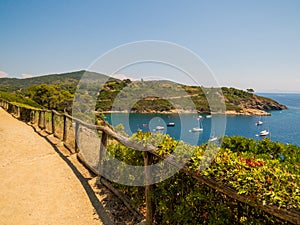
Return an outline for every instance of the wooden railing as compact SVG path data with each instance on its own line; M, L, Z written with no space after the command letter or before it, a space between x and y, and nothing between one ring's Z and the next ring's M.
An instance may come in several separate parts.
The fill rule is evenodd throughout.
M105 182L109 187L110 183L101 177L104 165L103 160L106 152L107 140L111 138L130 148L140 151L143 151L146 179L150 179L152 175L151 169L147 166L153 164L153 158L156 157L166 161L166 162L184 172L188 175L193 177L200 182L217 191L233 199L264 211L283 220L296 224L300 224L300 214L298 210L288 210L274 206L264 205L245 196L237 194L235 190L229 186L222 184L215 180L195 173L190 170L186 166L181 168L171 156L166 159L156 154L154 146L141 144L117 133L108 126L101 126L88 124L65 113L60 113L54 110L34 109L22 107L4 100L0 99L0 106L17 118L25 122L30 122L31 124L35 124L40 128L60 139L64 144L72 153L76 153L79 159L85 166L98 176L98 182ZM80 149L77 142L79 133L79 126L98 131L102 133L101 138L98 169L98 171L88 163L80 153ZM146 224L149 225L153 224L154 218L154 202L151 197L152 185L145 186L146 208ZM73 136L73 147L68 142L68 122L72 121L75 129ZM58 118L63 121L61 129L63 134L59 134L56 124L56 119ZM51 124L51 128L47 127L47 117ZM114 190L114 192L118 192L118 190ZM126 205L130 208L130 204ZM135 214L135 216L141 216L136 214Z

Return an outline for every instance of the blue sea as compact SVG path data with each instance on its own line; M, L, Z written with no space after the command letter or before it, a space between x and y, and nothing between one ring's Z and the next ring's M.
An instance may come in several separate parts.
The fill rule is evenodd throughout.
M300 146L300 94L278 94L274 93L270 94L260 93L259 95L271 98L288 107L288 110L276 111L270 111L271 116L257 117L259 116L221 116L213 115L213 118L206 118L206 115L201 115L203 119L199 119L199 114L135 114L137 113L130 114L122 113L106 114L106 119L111 125L115 126L120 123L124 125L125 132L130 135L138 131L138 130L165 133L178 140L182 140L193 145L198 145L208 141L210 137L218 136L224 134L228 136L234 136L238 135L250 138L261 139L258 135L261 130L267 130L271 133L266 137L269 138L273 141L278 141L284 143L294 144ZM203 132L193 132L192 129L199 126L203 128ZM259 119L264 122L261 126L257 126L256 123ZM175 127L169 127L166 125L171 122L175 122ZM161 126L166 129L161 130L156 130L157 126Z

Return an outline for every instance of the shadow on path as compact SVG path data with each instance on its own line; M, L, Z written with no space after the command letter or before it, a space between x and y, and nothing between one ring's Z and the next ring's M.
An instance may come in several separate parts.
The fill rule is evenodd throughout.
M44 138L53 148L56 152L67 164L71 169L81 183L85 190L89 198L99 217L102 221L104 225L113 225L114 223L110 218L99 200L96 195L94 191L91 187L88 182L89 179L85 178L73 164L66 156L62 154L57 145L52 142L48 137L50 135L44 135L39 132L36 127L33 126L29 124L26 124L33 128L34 132L35 132L40 136Z

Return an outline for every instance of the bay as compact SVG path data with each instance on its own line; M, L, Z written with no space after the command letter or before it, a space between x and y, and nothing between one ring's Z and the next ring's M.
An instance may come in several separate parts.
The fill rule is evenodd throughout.
M212 126L212 124L221 124L223 127L222 120L224 117L215 115L211 118L206 118L206 115L202 115L201 124L204 128L203 132L193 132L192 129L199 126L198 114L142 114L134 113L130 114L126 113L114 113L110 114L105 114L106 119L111 125L115 126L121 123L124 127L126 133L130 135L140 130L145 131L166 133L178 140L182 140L193 145L198 145L207 142L210 137L223 134L222 129L218 129L218 126ZM271 98L289 107L287 110L277 111L270 111L271 116L257 117L259 116L226 116L226 127L224 127L225 135L230 136L242 136L259 140L263 138L258 135L261 130L267 130L271 133L267 137L274 141L278 141L284 143L294 144L300 146L300 94L292 94L260 93L259 95ZM260 126L256 126L257 120L262 120L263 124ZM174 128L166 125L171 122L175 123ZM156 130L156 126L163 126L164 130Z

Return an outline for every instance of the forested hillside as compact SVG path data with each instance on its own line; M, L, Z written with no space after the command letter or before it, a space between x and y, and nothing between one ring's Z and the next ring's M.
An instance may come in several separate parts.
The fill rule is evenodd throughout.
M80 83L80 94L89 97L90 93L84 90L84 85L88 85L88 89L99 91L98 99L95 106L95 110L102 111L122 111L146 113L149 112L164 112L189 111L195 109L201 113L210 113L209 103L207 99L208 94L216 89L210 88L184 85L168 81L132 81L128 79L122 80L111 78L105 75L82 70L82 71L60 74L54 74L23 79L11 78L0 78L0 97L8 100L30 105L36 107L41 107L55 109L59 111L65 110L71 113L72 104L77 85L84 74L97 79L98 83L103 81L102 85L98 86L97 82L93 83L91 78L88 83ZM271 99L255 95L251 89L245 91L234 88L222 87L222 93L217 93L220 98L224 95L227 113L232 114L241 114L245 115L258 114L266 115L265 110L277 110L286 109L286 107Z

